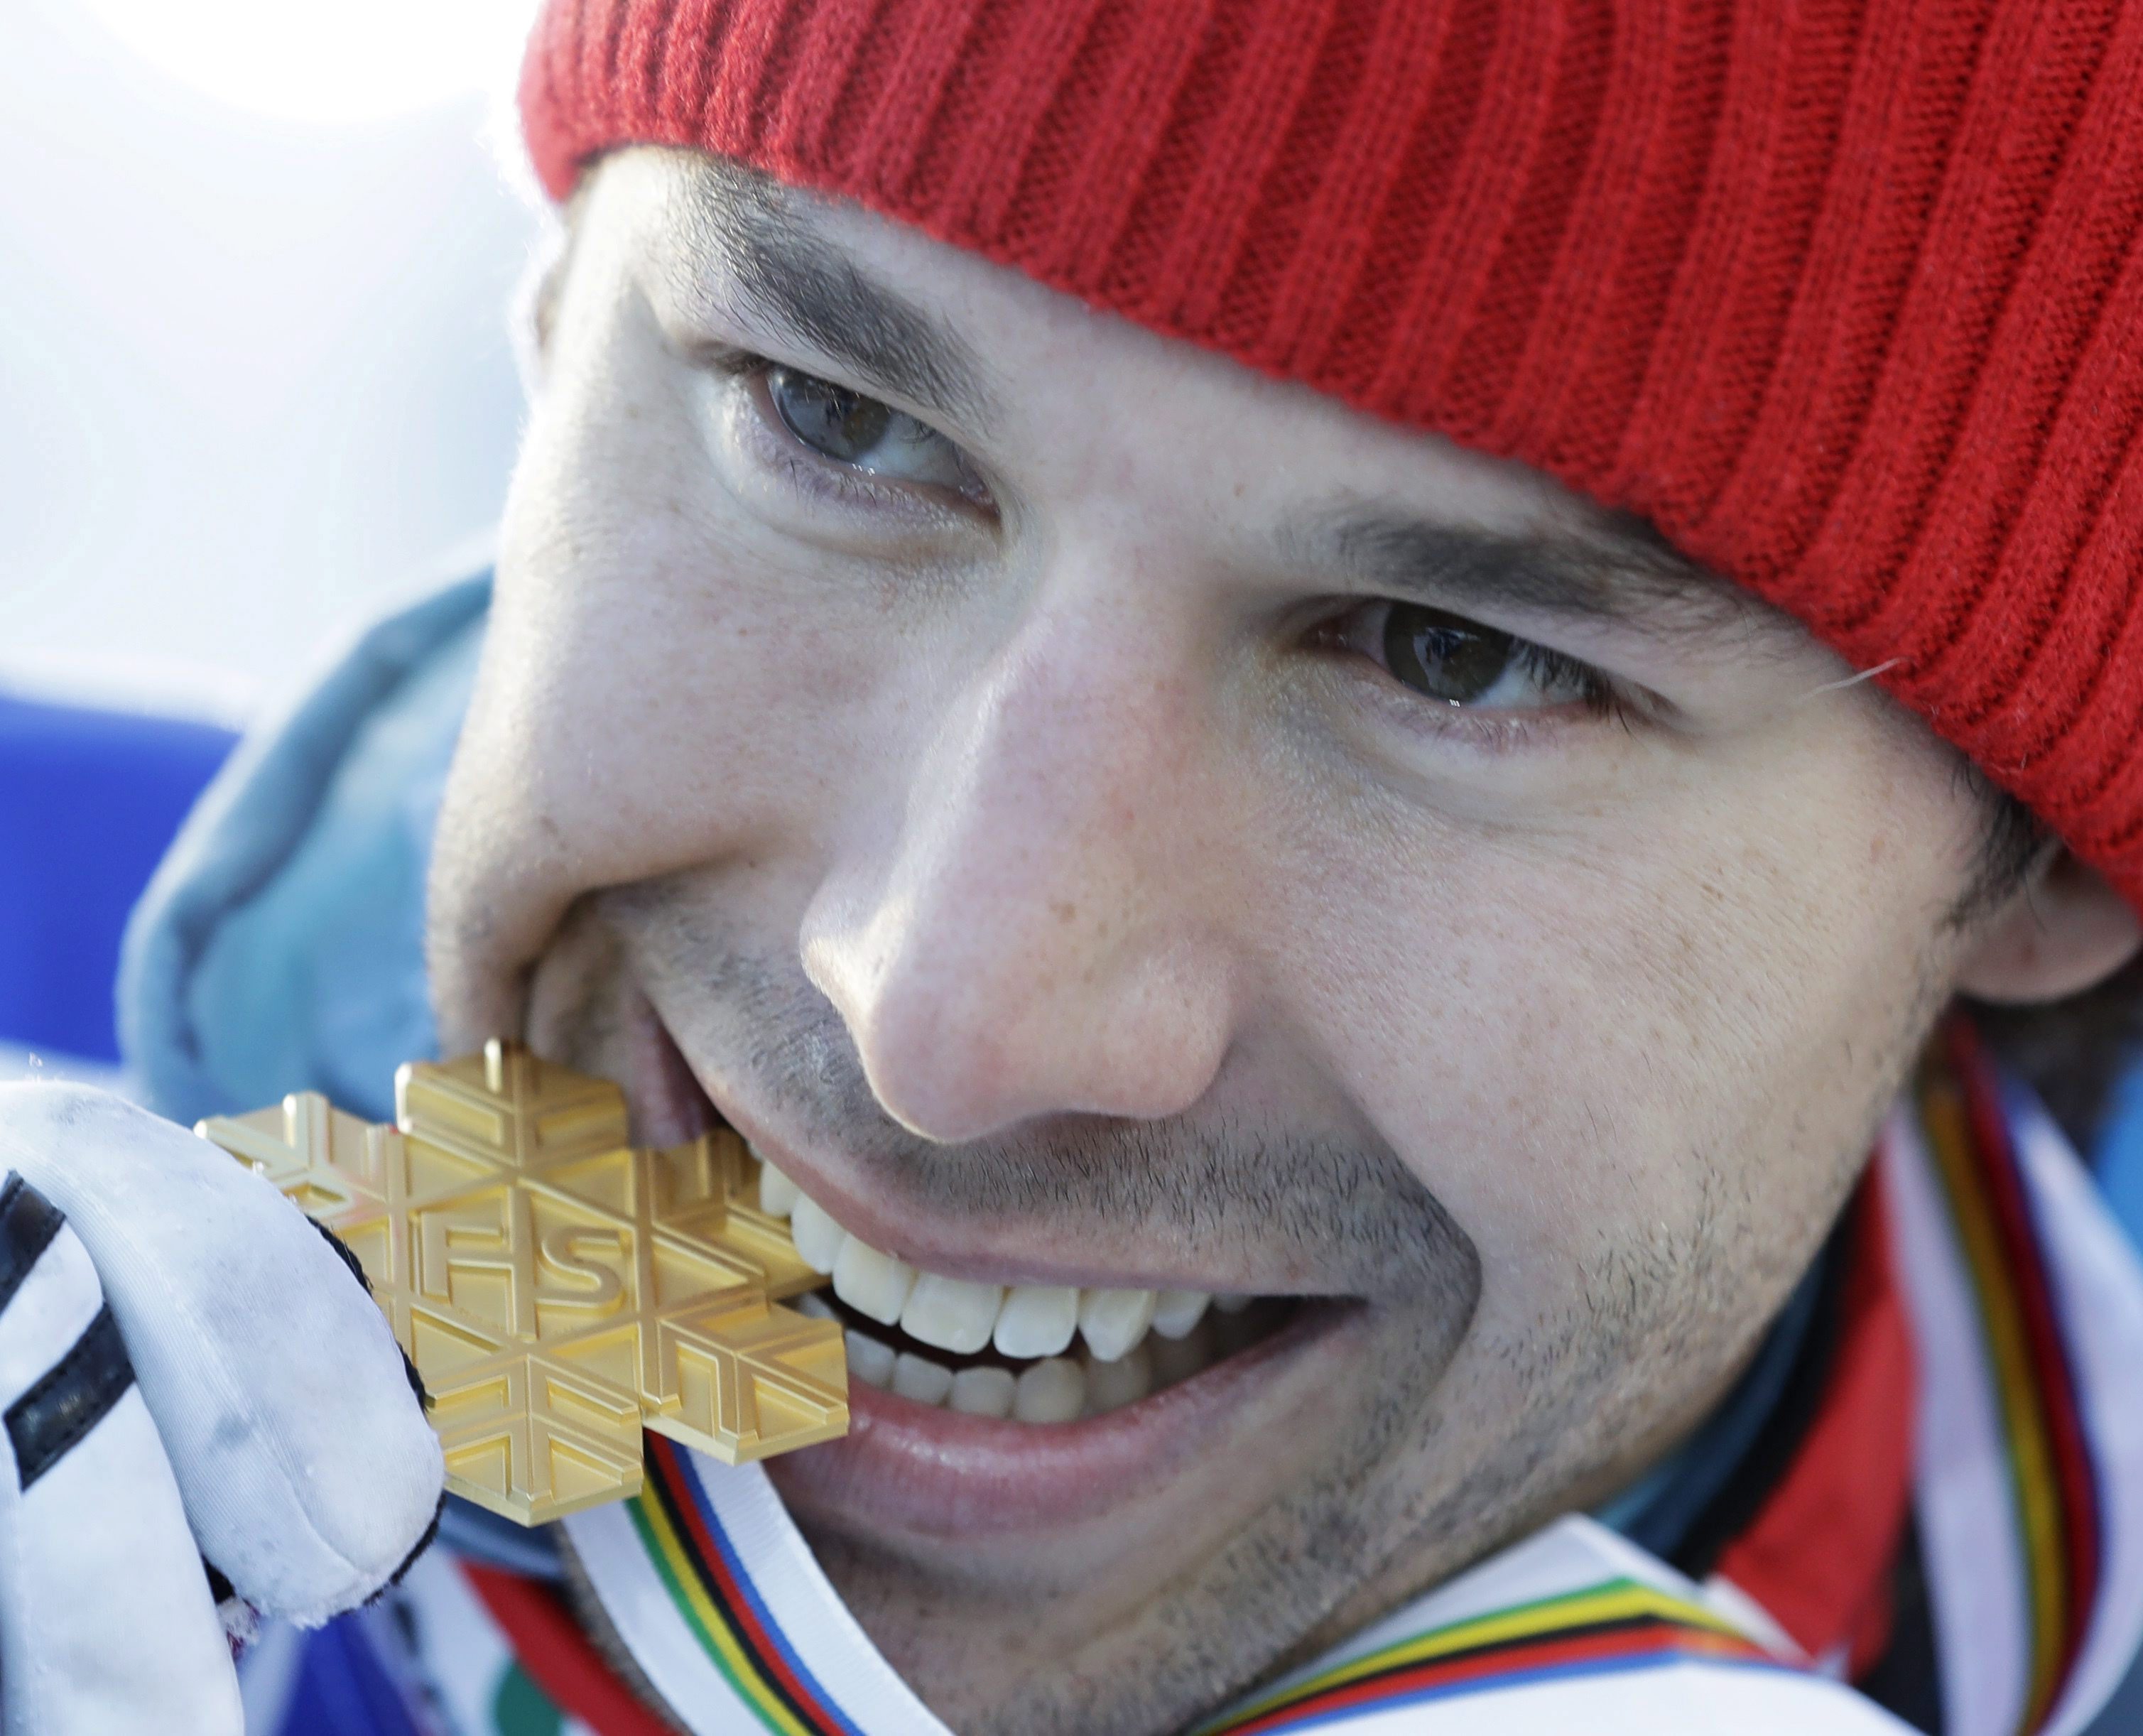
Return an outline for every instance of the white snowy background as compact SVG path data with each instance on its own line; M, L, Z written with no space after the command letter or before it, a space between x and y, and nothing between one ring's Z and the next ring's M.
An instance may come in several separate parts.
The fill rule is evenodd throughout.
M508 311L542 225L511 112L514 72L534 0L0 0L0 692L242 725L295 684L342 633L480 548L501 500L522 418ZM0 1031L0 1077L112 1075L90 1059L22 1048Z
M242 722L342 629L413 584L493 521L522 413L506 313L539 225L513 141L509 94L531 0L0 0L0 688Z

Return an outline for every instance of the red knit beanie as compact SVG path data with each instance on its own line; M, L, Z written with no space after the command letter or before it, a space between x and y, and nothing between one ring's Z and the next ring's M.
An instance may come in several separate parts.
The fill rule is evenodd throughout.
M629 141L694 145L862 204L1150 328L1322 389L1362 409L1540 467L1605 505L1644 514L1680 548L1795 616L1933 725L2143 904L2143 0L548 0L532 40L521 92L528 141L544 185L562 198L591 155Z

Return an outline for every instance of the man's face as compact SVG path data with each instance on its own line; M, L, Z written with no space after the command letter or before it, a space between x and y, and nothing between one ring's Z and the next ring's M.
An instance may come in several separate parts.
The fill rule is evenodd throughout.
M1967 937L1948 918L1972 870L1980 813L1947 750L1794 627L1599 517L1542 476L1360 417L862 215L745 183L690 155L631 151L596 172L549 324L545 377L509 506L486 661L442 819L433 914L436 984L450 1041L520 1027L542 1051L624 1082L643 1139L667 1143L724 1116L862 1244L975 1285L1220 1292L1270 1299L1109 1361L1066 1349L1097 1413L1072 1422L982 1417L855 1383L852 1436L777 1462L773 1475L851 1608L922 1695L961 1730L1161 1731L1564 1507L1598 1499L1673 1442L1722 1392L1827 1231ZM870 1327L878 1342L948 1369L1031 1364ZM1026 1382L1023 1409L1078 1401L1068 1374Z

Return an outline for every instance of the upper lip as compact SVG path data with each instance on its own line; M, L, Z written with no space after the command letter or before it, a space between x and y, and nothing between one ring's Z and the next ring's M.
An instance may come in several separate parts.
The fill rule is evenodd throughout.
M1051 1249L1027 1244L1041 1234L1061 1240L1062 1233L1026 1225L993 1226L987 1234L992 1246L984 1250L947 1239L945 1225L868 1198L846 1186L763 1122L721 1103L717 1107L761 1159L771 1161L845 1229L867 1244L933 1274L982 1283L1100 1288L1220 1290L1247 1288L1213 1279L1081 1261Z
M717 1114L743 1137L759 1157L772 1162L843 1227L869 1245L933 1274L981 1283L1101 1288L1202 1290L1247 1293L1310 1293L1314 1287L1289 1285L1283 1293L1250 1278L1126 1264L1120 1257L1105 1261L1067 1254L1062 1244L1077 1233L1072 1227L1012 1220L991 1224L982 1233L952 1239L946 1224L865 1194L844 1182L820 1159L727 1093L716 1093L678 1043L677 1053ZM1115 1235L1116 1225L1092 1226Z

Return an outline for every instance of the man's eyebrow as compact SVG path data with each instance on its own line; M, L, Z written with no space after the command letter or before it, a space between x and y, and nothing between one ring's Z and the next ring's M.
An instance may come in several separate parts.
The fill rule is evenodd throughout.
M935 315L870 274L822 230L786 190L733 165L717 164L708 178L715 183L693 200L705 248L720 258L743 314L794 337L849 370L856 384L900 398L968 429L983 429L994 419L994 403L983 382L985 371L972 349Z
M1626 626L1655 636L1805 640L1806 632L1794 621L1676 550L1642 520L1627 514L1601 515L1597 522L1510 533L1349 506L1316 516L1293 529L1288 537L1289 557L1338 571L1369 589L1462 613L1510 611Z

